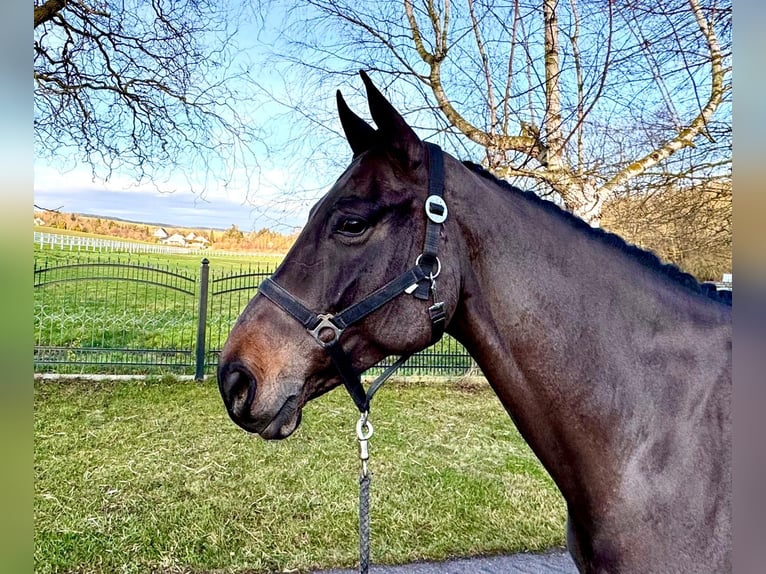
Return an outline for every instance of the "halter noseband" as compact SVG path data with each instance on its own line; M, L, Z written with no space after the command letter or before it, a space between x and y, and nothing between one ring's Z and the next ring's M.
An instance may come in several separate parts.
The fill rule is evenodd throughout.
M426 157L428 164L428 196L425 202L427 225L423 250L416 260L414 266L367 296L338 313L315 313L271 278L265 279L259 287L258 294L262 294L303 325L319 345L327 351L345 386L361 413L368 412L371 398L378 389L412 354L403 355L380 375L365 392L360 375L353 369L350 358L343 349L339 341L345 329L373 312L402 293L410 294L420 300L428 300L433 295L435 303L428 308L432 329L431 345L439 340L444 332L446 317L443 301L436 302L435 281L441 270L441 264L437 255L441 226L447 217L447 206L443 199L444 179L443 155L440 146L425 142Z

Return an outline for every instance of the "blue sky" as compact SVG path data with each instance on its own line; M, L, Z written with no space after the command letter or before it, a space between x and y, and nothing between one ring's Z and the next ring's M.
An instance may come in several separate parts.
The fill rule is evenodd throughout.
M250 65L260 89L271 91L274 98L260 98L255 91L247 107L243 104L238 114L263 130L263 148L257 150L257 165L238 165L227 188L192 165L185 175L195 181L191 184L174 172L175 180L160 184L166 190L178 190L172 193L158 191L151 186L138 186L128 175L115 173L108 182L93 182L89 165L76 165L66 172L38 158L35 163L34 202L43 207L176 226L207 228L226 228L234 224L246 231L267 227L279 231L292 231L304 223L310 208L341 172L350 155L335 118L334 91L340 87L353 110L365 117L366 107L359 78L336 76L318 87L312 85L302 76L280 70L277 59L268 57L271 51L278 51L280 44L277 40L284 35L284 6L279 3L267 3L269 11L262 27L252 22L242 22L238 39L238 62ZM438 142L462 159L479 160L483 155L462 137ZM620 118L621 108L608 109L610 98L603 97L593 113L595 119L601 114L615 123L622 121L632 127L632 117ZM415 114L410 117L423 137L439 125L428 114ZM302 101L324 112L322 121L301 117L300 110L289 114L291 106L298 106ZM623 98L640 100L638 93L628 92L630 84L623 82L615 86ZM334 45L332 28L318 27L319 33L327 46ZM332 67L332 50L315 52L323 66ZM344 68L346 54L336 54L338 70ZM641 92L641 103L652 110L659 102L646 106L649 96ZM203 195L187 191L192 186L206 189ZM407 83L401 83L392 93L407 91ZM254 88L250 83L240 89ZM601 145L594 148L600 154Z
M51 209L61 208L61 211L97 215L106 217L181 227L226 229L235 224L241 230L257 230L264 227L273 227L273 215L264 214L262 209L223 199L205 200L188 193L163 193L144 191L119 191L90 189L82 190L65 190L58 189L49 191L35 190L35 205ZM297 227L303 224L302 219L292 216L289 221L282 221L284 227Z
M266 227L283 232L290 232L303 225L311 202L307 200L287 203L280 199L276 192L259 194L256 201L237 191L207 192L203 198L188 191L162 192L147 188L135 188L132 182L116 178L109 182L92 181L89 171L84 166L61 174L54 168L43 166L35 166L34 204L49 209L59 209L64 212L82 213L149 223L157 223L180 227L225 229L234 224L243 231L256 230Z
M308 169L296 160L287 161L272 152L290 132L290 122L276 122L276 129L271 125L264 135L263 150L258 150L257 165L239 165L226 186L215 178L215 164L211 172L191 166L179 166L171 180L152 185L137 184L130 173L114 172L108 181L94 180L90 166L77 160L77 150L52 160L41 156L34 158L34 204L43 208L144 222L165 224L169 226L224 229L236 224L242 231L257 230L265 227L282 232L291 232L304 224L310 208L338 174L319 169ZM260 61L269 45L268 34L277 29L275 25L256 31L253 23L242 22L239 34L242 49L238 56L243 61ZM258 125L269 123L271 117L286 112L265 98L262 102L248 102L255 108L238 110L244 116L251 116ZM286 89L269 70L260 66L257 79L259 83L274 89L276 93ZM328 88L328 100L334 101L334 91ZM278 20L282 12L275 10L274 18ZM189 191L192 187L205 192Z

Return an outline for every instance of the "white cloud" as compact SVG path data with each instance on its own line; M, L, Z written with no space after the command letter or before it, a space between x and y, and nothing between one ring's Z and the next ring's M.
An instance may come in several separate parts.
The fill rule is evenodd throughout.
M235 223L242 229L258 229L265 227L285 231L304 224L310 208L328 189L337 175L337 166L330 169L316 163L310 165L296 158L283 165L262 165L260 171L234 173L230 185L214 181L197 187L201 192L192 192L192 187L183 176L155 187L150 183L138 184L131 178L119 173L113 174L109 181L94 180L89 167L83 165L63 171L39 158L35 162L34 185L35 203L50 208L57 208L61 206L63 210L149 222L160 222L178 226L227 227Z

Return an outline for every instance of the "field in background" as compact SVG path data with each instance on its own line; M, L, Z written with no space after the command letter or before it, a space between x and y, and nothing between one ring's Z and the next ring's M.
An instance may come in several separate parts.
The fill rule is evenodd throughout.
M253 265L262 265L275 267L284 259L284 254L257 254L229 255L209 252L202 250L185 253L164 254L160 253L134 253L123 251L100 252L96 251L74 251L49 247L41 248L35 243L34 252L35 260L41 263L47 262L51 263L70 261L74 259L93 262L106 260L129 263L155 265L181 269L191 272L199 271L201 259L206 258L218 268L231 271L246 268Z
M238 316L255 293L261 281L272 273L282 259L282 255L227 255L207 252L173 253L74 251L70 249L35 245L34 316L35 347L34 356L36 372L52 372L68 374L209 374L215 371L218 354ZM476 368L465 351L452 337L445 336L441 341L411 358L400 373L411 375L461 376ZM208 281L204 281L201 266L202 257L208 260Z
M352 402L341 387L306 406L302 426L286 441L268 442L244 433L227 418L214 382L196 383L157 378L149 381L35 382L34 477L34 563L37 574L60 572L96 573L277 572L355 566L357 558L357 448L354 431L357 414ZM415 385L392 381L376 395L371 417L376 430L370 442L373 479L371 490L372 560L376 565L470 555L542 550L564 544L565 506L555 487L485 383L461 381Z

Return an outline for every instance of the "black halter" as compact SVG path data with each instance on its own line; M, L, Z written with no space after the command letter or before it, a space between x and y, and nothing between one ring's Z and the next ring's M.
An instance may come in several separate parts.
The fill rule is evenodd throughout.
M410 294L420 300L428 300L433 295L435 300L435 280L441 270L441 264L437 256L441 224L447 219L447 207L443 199L444 178L443 155L438 145L425 143L426 157L428 164L428 182L429 194L425 202L427 225L423 251L416 259L414 266L356 303L335 314L318 314L310 310L300 301L269 277L261 283L258 292L273 302L304 326L320 346L328 352L346 388L361 413L368 413L371 398L377 390L411 355L404 355L384 371L370 386L367 392L362 385L360 373L355 372L350 359L340 344L340 338L347 327L359 321L402 293ZM446 318L444 303L435 301L428 309L432 329L431 345L439 340L444 332Z

